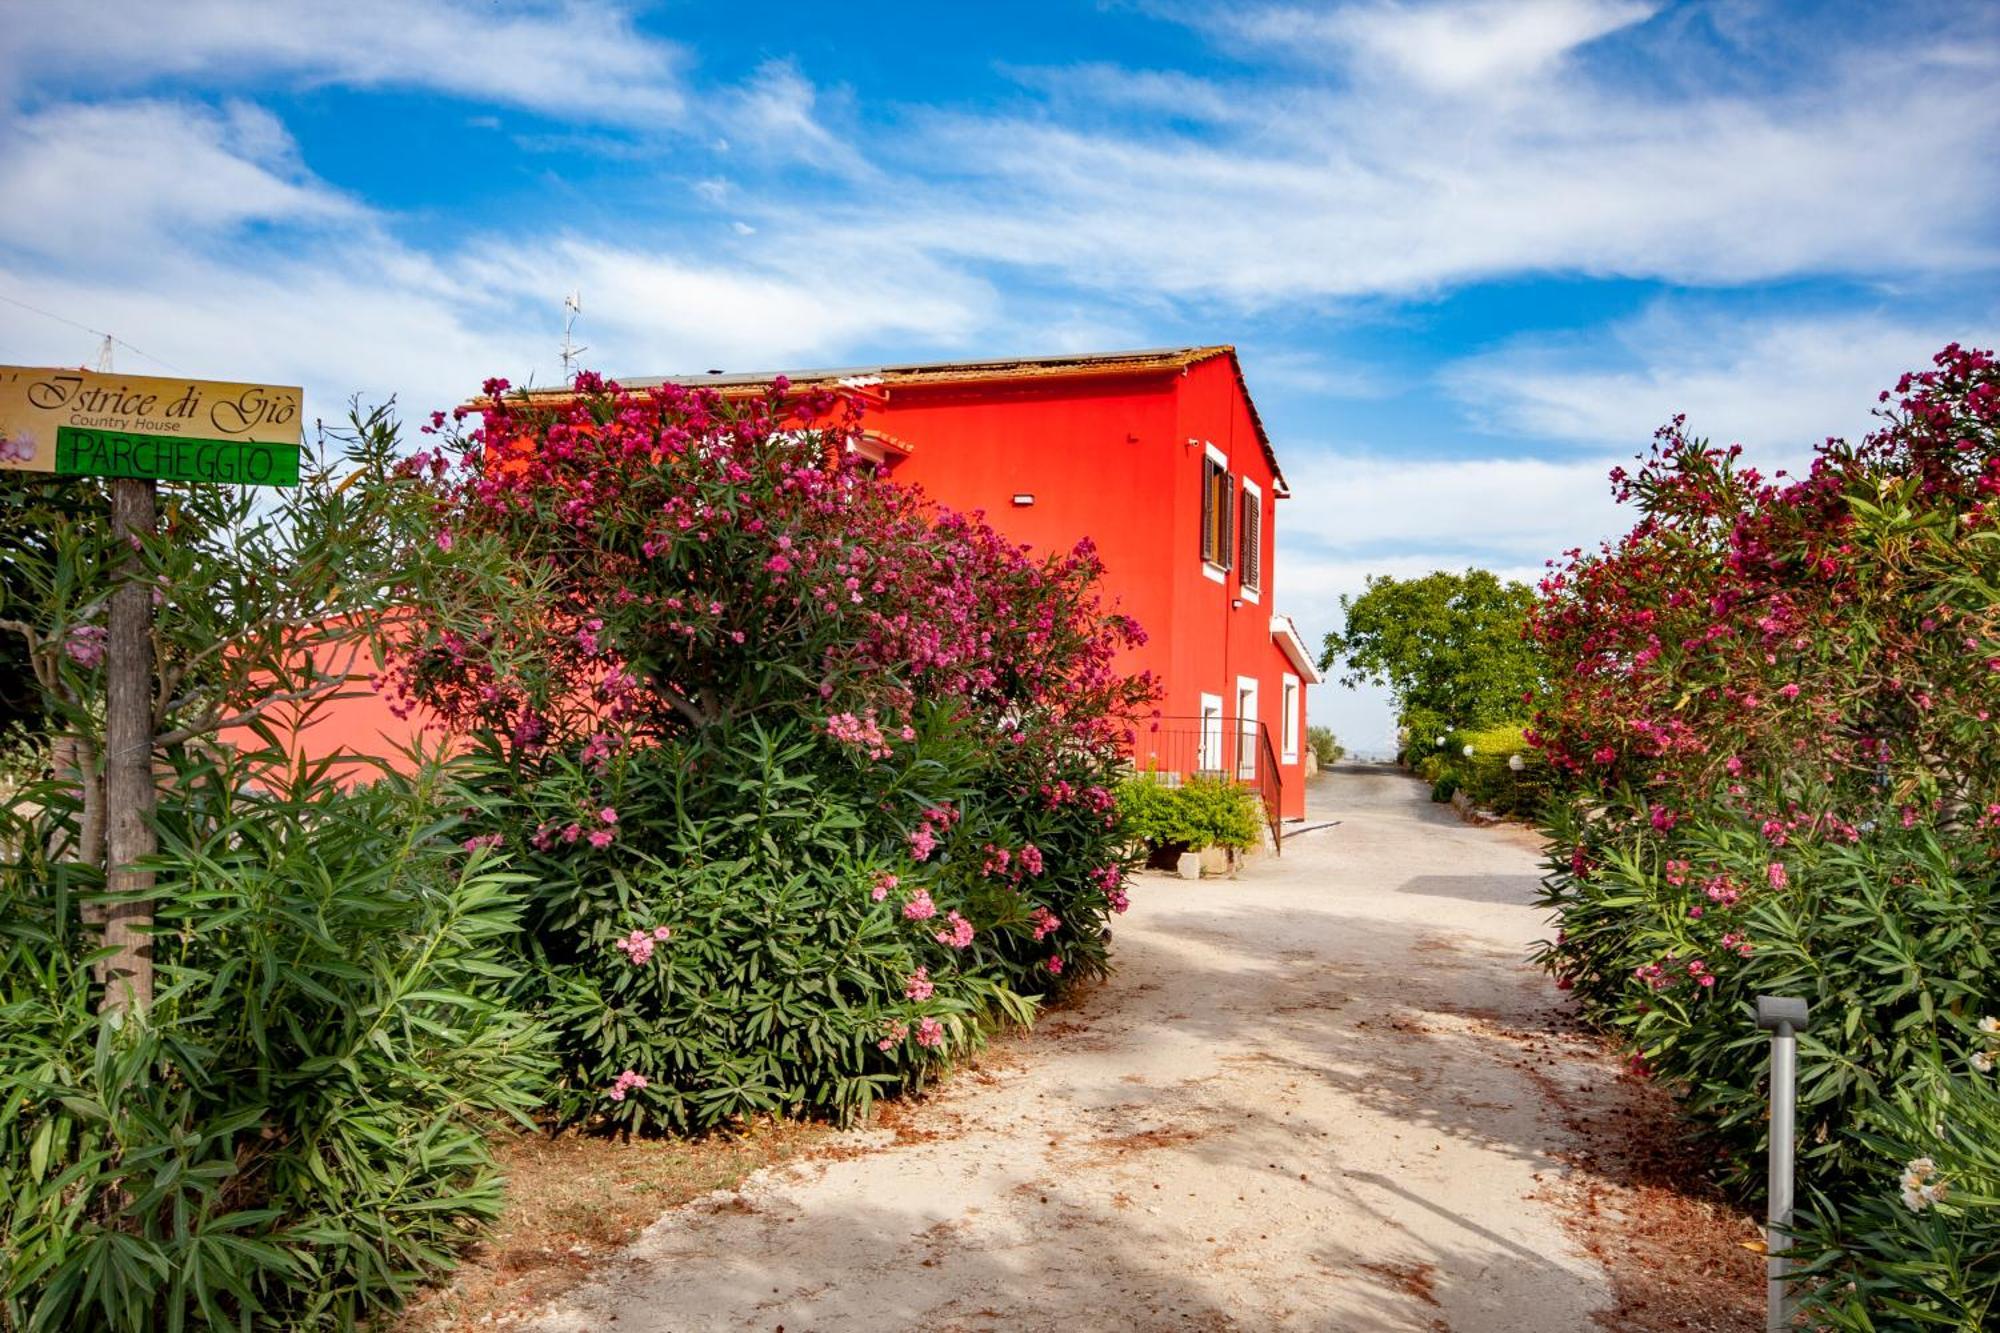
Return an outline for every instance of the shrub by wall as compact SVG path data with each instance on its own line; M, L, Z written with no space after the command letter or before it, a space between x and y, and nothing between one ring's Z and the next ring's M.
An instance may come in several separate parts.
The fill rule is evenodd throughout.
M1119 785L1116 797L1126 833L1155 852L1217 846L1242 851L1260 845L1266 812L1254 791L1228 779L1195 775L1171 785L1155 775L1142 773L1125 778Z
M1751 1025L1751 997L1769 991L1807 998L1819 1015L1801 1045L1801 1133L1805 1177L1837 1213L1881 1195L1886 1167L1870 1136L1890 1123L1897 1093L1931 1062L1966 1069L1968 1034L2000 1005L1992 945L2000 917L2000 513L2000 374L1989 355L1953 347L1900 385L1886 426L1858 445L1828 441L1804 478L1770 480L1670 426L1638 473L1614 479L1641 519L1624 539L1571 559L1546 579L1531 629L1550 657L1552 684L1532 731L1576 796L1552 809L1548 896L1563 929L1543 960L1597 1020L1626 1036L1639 1065L1670 1081L1717 1140L1725 1174L1746 1185L1761 1172L1764 1041Z
M856 463L853 419L826 424L831 401L773 395L744 403L669 386L635 395L585 375L574 398L553 406L500 395L480 427L412 468L439 481L436 542L464 566L429 589L399 688L462 733L481 756L480 834L532 870L522 996L555 1026L563 1067L554 1105L566 1119L631 1130L705 1128L761 1110L855 1115L880 1095L916 1083L994 1020L1027 1020L1039 998L1104 969L1104 920L1124 906L1122 848L1111 791L1130 712L1150 691L1111 666L1138 628L1100 604L1091 548L1034 558L973 518L942 512Z

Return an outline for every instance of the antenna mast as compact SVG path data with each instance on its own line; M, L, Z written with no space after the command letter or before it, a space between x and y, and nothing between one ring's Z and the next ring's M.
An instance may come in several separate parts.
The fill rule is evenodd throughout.
M582 310L580 292L573 291L564 298L565 320L562 344L560 350L564 371L564 383L572 382L575 372L575 361L589 347L574 345L572 337L573 327Z

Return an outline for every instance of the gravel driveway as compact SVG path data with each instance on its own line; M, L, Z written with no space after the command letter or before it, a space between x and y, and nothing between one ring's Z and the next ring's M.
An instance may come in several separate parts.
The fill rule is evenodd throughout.
M1005 1044L923 1103L893 1108L881 1127L836 1137L833 1148L666 1215L600 1277L519 1326L541 1330L1094 1330L1098 1329L1577 1330L1612 1301L1605 1273L1568 1241L1561 1222L1564 1089L1600 1075L1547 1033L1557 1025L1551 990L1522 960L1540 930L1533 842L1522 830L1466 827L1395 770L1346 764L1314 782L1309 823L1341 822L1301 834L1230 881L1144 877L1117 928L1112 981L1044 1020L1030 1039Z

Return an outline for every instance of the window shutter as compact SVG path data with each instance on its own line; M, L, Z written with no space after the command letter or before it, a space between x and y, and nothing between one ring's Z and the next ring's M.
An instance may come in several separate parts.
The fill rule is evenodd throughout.
M1230 474L1219 469L1219 485L1218 506L1220 512L1220 520L1218 536L1219 562L1225 568L1232 567L1234 551L1234 514L1230 499L1236 479Z
M1213 560L1212 539L1215 529L1214 516L1215 490L1213 484L1215 466L1212 460L1204 457L1202 471L1202 499L1200 545L1200 555L1205 560Z
M1259 498L1255 492L1244 488L1241 494L1242 511L1240 564L1242 585L1254 589L1261 588L1261 512Z

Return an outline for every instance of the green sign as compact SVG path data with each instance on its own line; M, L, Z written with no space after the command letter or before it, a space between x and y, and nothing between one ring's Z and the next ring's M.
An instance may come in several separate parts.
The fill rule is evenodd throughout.
M192 438L67 426L58 429L53 471L60 475L113 477L268 486L295 486L299 479L300 446L292 444Z

